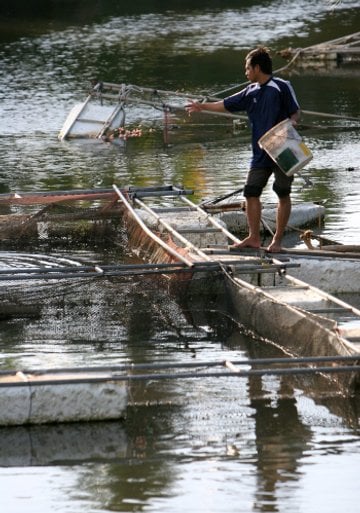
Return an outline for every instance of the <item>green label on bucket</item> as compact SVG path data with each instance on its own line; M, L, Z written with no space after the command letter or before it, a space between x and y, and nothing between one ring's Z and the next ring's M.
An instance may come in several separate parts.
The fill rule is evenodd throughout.
M292 167L296 165L299 161L296 156L290 148L287 148L281 152L276 158L276 161L280 167L281 167L284 172L288 172Z

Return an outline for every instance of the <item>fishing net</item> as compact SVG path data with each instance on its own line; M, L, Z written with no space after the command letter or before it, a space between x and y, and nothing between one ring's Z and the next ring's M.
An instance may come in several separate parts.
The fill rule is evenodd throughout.
M0 247L3 249L23 247L30 243L36 242L43 245L46 243L53 246L74 243L79 244L83 243L90 244L106 244L109 240L116 241L120 245L125 242L125 232L122 226L119 208L114 204L101 202L93 203L86 201L69 202L63 203L52 203L43 207L36 205L26 205L21 207L21 212L18 205L8 207L8 213L0 215Z
M156 134L162 133L163 143L167 144L176 142L181 144L194 143L195 134L198 141L218 141L220 137L225 139L242 131L244 126L241 122L247 116L227 113L211 113L207 116L196 115L188 116L186 106L190 100L201 101L207 99L200 94L196 96L180 91L171 91L139 86L131 84L117 84L101 82L94 84L84 102L74 105L60 131L58 136L60 140L80 138L90 138L102 140L107 143L114 143L122 146L129 138L152 138ZM194 131L194 127L202 129Z
M77 298L80 290L84 291L89 283L95 280L93 275L88 278L83 276L69 280L65 272L63 277L59 275L52 279L51 271L76 269L88 262L92 265L101 257L110 259L115 252L117 261L122 261L127 243L127 233L122 221L120 210L117 204L108 192L104 192L104 198L98 198L93 201L85 199L72 200L76 195L60 193L26 194L0 198L1 213L0 218L0 320L16 317L36 318L44 307L50 300L60 302L67 298ZM37 278L28 272L34 269L51 272ZM13 275L16 270L20 271L18 275Z

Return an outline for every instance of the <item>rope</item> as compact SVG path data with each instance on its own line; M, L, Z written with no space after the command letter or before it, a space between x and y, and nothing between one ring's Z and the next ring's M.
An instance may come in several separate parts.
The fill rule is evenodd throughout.
M341 245L343 244L341 243L322 236L315 234L311 231L310 238L314 238L320 242L326 242L326 244ZM302 229L294 226L290 224L288 224L285 226L289 229L301 234L301 235L305 235L310 231L306 228L307 229ZM269 217L265 216L262 216L262 219L264 219L268 221L274 222L274 220Z
M249 84L248 81L233 86L229 88L210 95L202 95L187 94L174 91L163 91L141 87L129 84L126 88L126 95L121 96L124 102L128 104L139 104L148 105L154 108L162 111L167 110L168 112L179 111L186 111L185 107L178 105L173 105L164 101L160 93L173 96L179 98L184 98L201 99L201 101L219 101L223 99L220 95L228 93L234 89L238 89ZM317 112L302 110L302 114L314 115L331 118L356 121L360 121L359 117L346 116ZM248 120L247 116L239 114L209 111L203 110L201 114L207 114L217 116L221 116L229 118ZM152 92L151 96L152 100L146 100L141 98L130 96L129 92L141 93ZM274 75L288 68L298 56L302 50L300 49L290 62L285 66L274 71ZM101 99L117 99L118 101L119 96L112 95L104 93L102 88ZM120 85L103 83L102 87L118 88ZM315 128L323 129L325 127L315 126ZM96 92L97 97L100 94Z
M219 96L219 95L226 94L236 88L244 87L245 86L251 83L249 82L251 81L247 81L233 86L229 88L218 92L213 94L214 95L210 95L215 98ZM285 70L292 65L295 60L297 59L300 54L302 50L303 49L299 49L295 55L287 65L274 71L273 74L278 73ZM219 99L221 98L216 98Z
M338 119L343 119L355 121L360 121L359 117L347 116L311 111L301 110L302 114L313 115ZM215 101L223 99L218 96L226 94L235 89L243 87L251 83L248 81L235 85L227 89L212 94L209 98ZM286 70L293 65L293 64L298 58L301 53L311 47L303 49L298 49L292 59L284 66L273 71L273 74L277 74L282 72ZM316 128L321 128L320 126Z

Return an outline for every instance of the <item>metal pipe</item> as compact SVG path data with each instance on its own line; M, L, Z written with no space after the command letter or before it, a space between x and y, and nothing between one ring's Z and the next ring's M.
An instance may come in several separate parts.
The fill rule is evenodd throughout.
M113 374L101 376L76 378L77 377L57 380L46 379L35 381L22 381L18 382L14 381L6 383L0 381L0 387L37 386L60 384L97 383L112 381L137 381L171 379L189 379L210 378L233 377L270 376L268 375L277 376L309 374L333 374L337 373L358 372L360 369L360 365L346 365L335 367L331 366L313 367L301 367L281 369L272 369L268 368L264 369L238 370L234 371L202 372L196 373L192 372L140 374L118 375Z
M83 266L57 267L55 268L16 268L0 269L0 274L20 274L43 273L72 272L77 271L82 272L86 272L93 271L97 267L93 265L85 265ZM185 267L180 263L164 263L166 264L158 263L160 264L152 263L142 263L140 264L123 264L105 265L101 265L101 269L105 271L112 270L117 270L146 269L160 268Z
M95 271L76 273L63 273L33 274L26 275L22 274L18 275L0 275L0 281L11 281L44 280L80 279L100 278L109 277L132 277L144 275L151 275L158 274L162 275L167 274L175 274L201 272L222 272L220 265L218 263L214 262L213 266L197 267L199 266L177 268L173 269L149 269L125 271L110 271L104 272L93 270ZM257 270L255 272L263 272L265 271Z
M203 262L195 262L191 268L180 264L152 264L121 266L87 266L63 268L36 268L24 269L0 270L0 281L14 281L37 280L42 279L47 280L77 278L75 279L126 276L136 276L150 274L172 274L188 272L222 272L226 267L230 267L234 269L235 274L269 273L289 268L297 268L301 265L297 263L283 263L264 265L244 265L243 261L235 260L230 261L224 260L207 260ZM235 267L238 265L242 267Z
M229 364L229 360L221 360L219 361L208 361L173 363L145 363L141 364L127 363L120 365L115 365L71 368L67 367L62 368L32 369L21 370L25 374L29 374L40 375L49 373L54 374L65 372L69 373L74 372L117 372L147 370L157 370L168 369L214 367L224 366ZM248 366L265 365L291 364L298 365L310 363L316 363L355 362L360 360L360 353L356 355L315 356L303 357L285 357L244 359L231 361L231 364L235 366L244 365ZM4 370L0 370L0 376L12 374L18 371Z

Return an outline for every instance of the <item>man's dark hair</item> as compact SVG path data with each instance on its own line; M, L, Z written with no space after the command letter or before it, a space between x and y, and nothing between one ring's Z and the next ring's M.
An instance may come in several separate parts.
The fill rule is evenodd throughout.
M253 68L255 65L259 65L260 69L263 73L271 75L272 73L272 60L270 56L270 50L265 47L258 47L247 54L246 59Z

